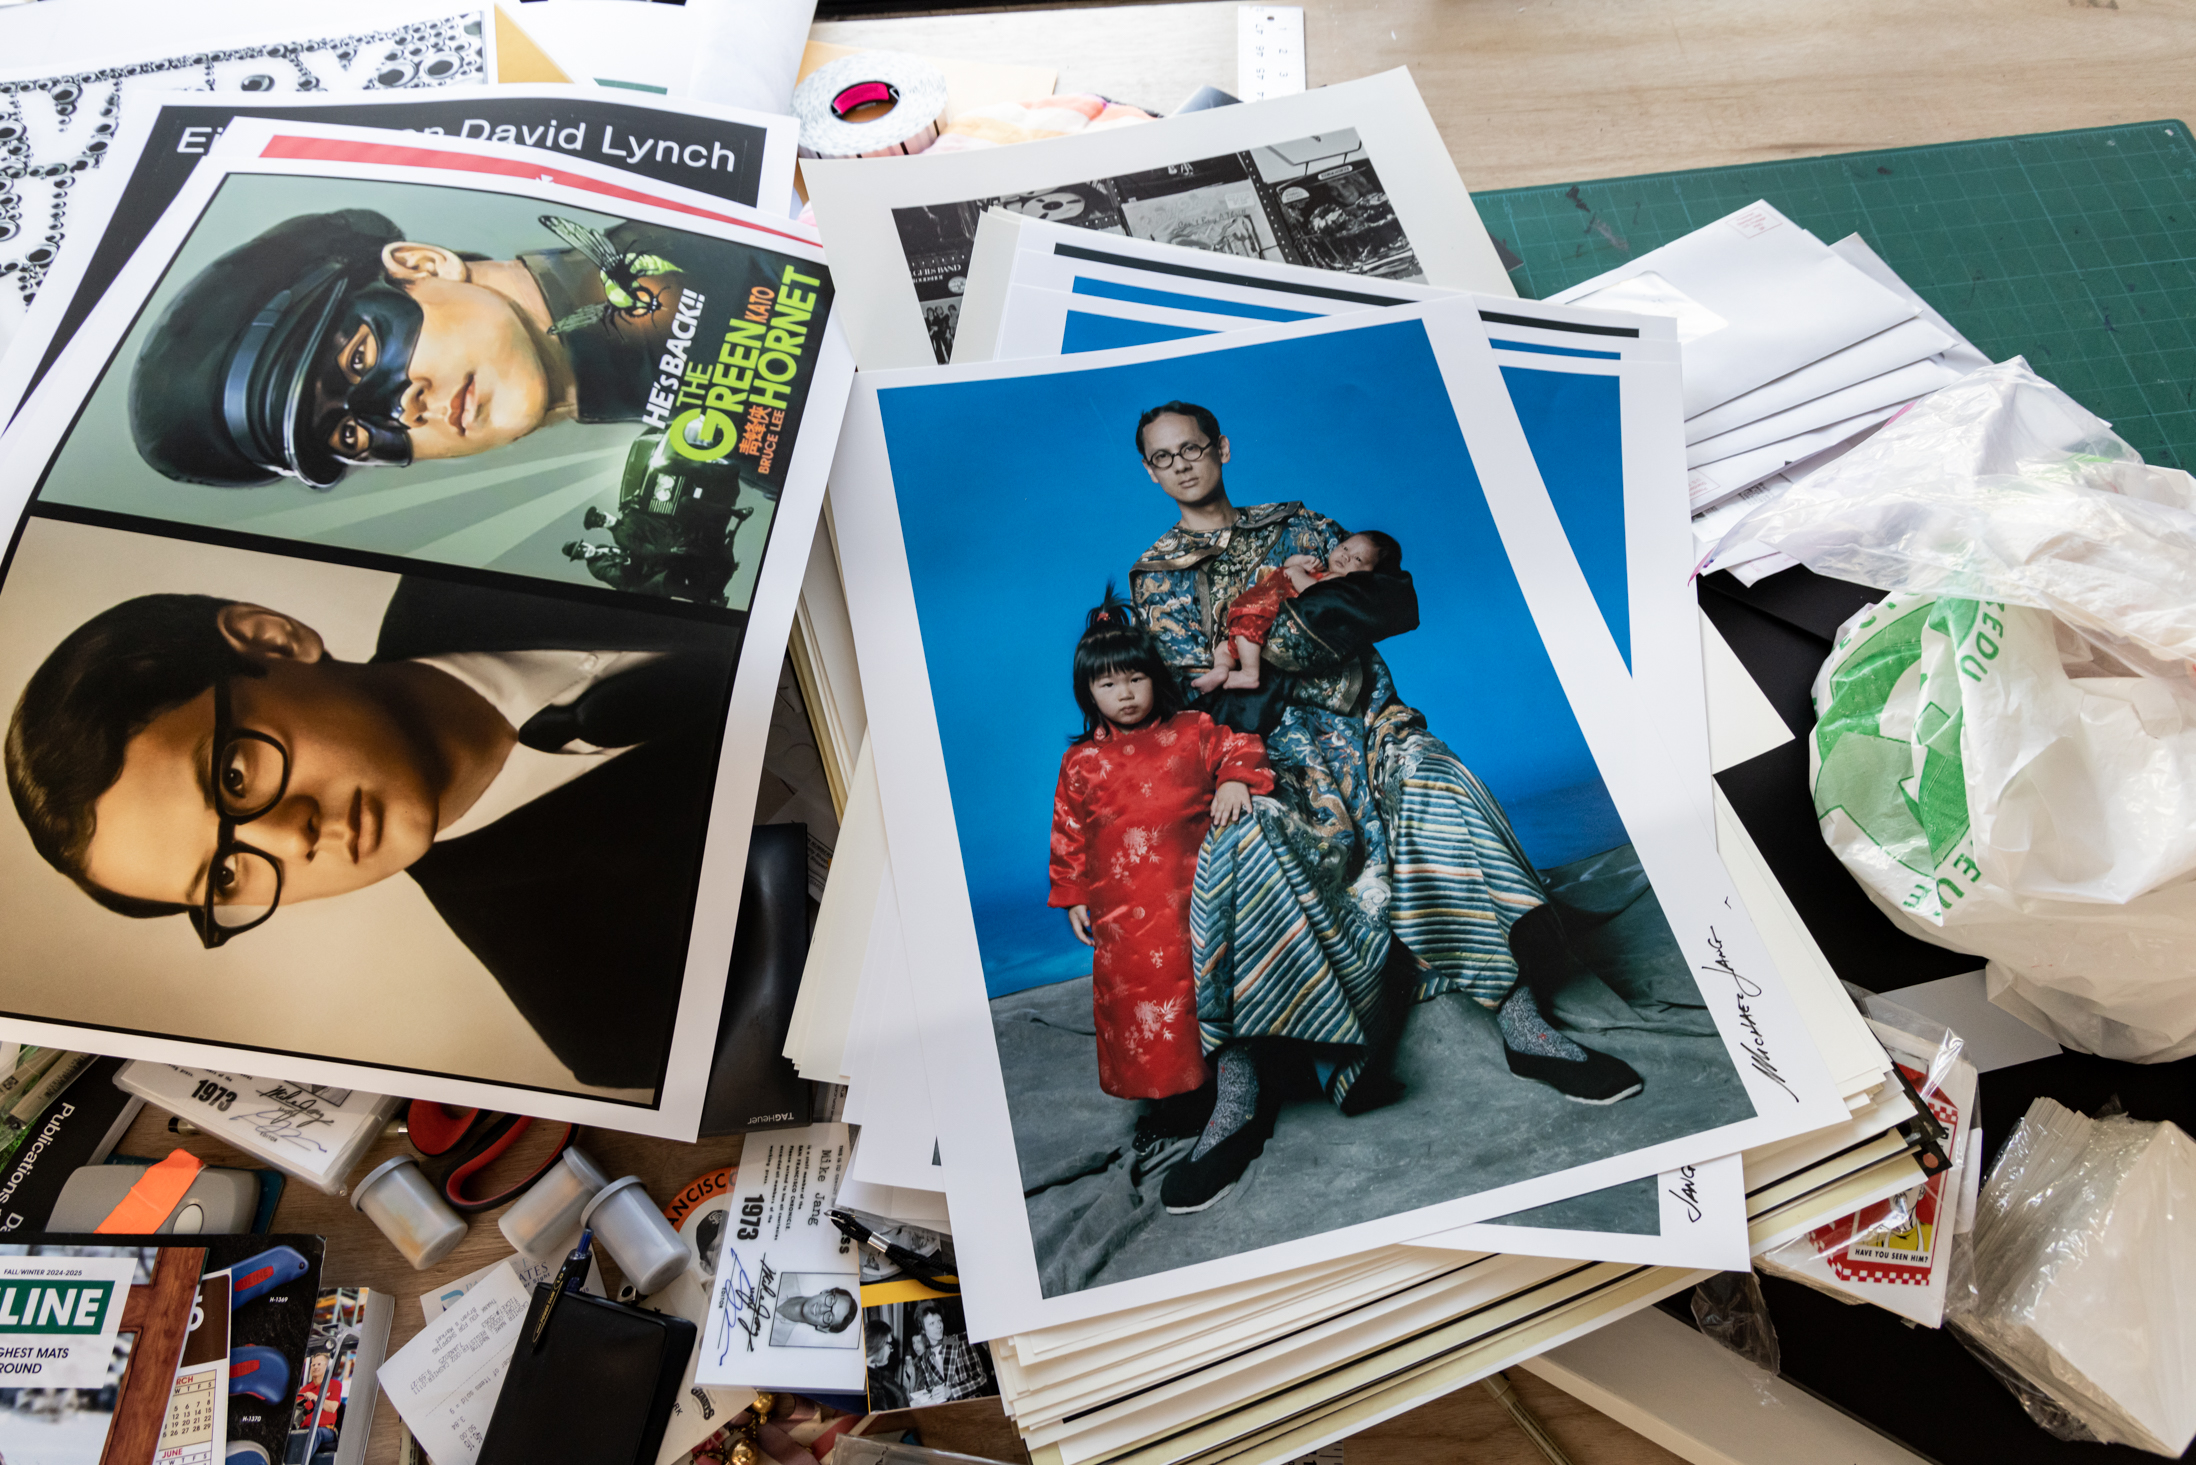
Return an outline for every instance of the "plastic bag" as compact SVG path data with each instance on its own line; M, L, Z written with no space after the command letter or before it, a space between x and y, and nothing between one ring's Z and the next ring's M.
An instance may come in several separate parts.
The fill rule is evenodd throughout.
M1780 1373L1781 1355L1775 1328L1754 1272L1720 1272L1695 1286L1690 1309L1700 1332L1769 1375Z
M1972 1135L1977 1073L1961 1055L1964 1045L1957 1034L1897 1003L1846 984L1872 1030L1941 1127L1948 1166L1901 1193L1863 1205L1850 1214L1822 1224L1755 1258L1761 1271L1806 1285L1849 1303L1871 1303L1928 1328L1941 1326L1948 1282L1952 1239L1973 1207L1978 1160Z
M2179 470L2150 467L2104 423L2016 358L1975 372L1921 400L1871 438L1731 527L1723 544L1759 540L1823 574L1889 590L2043 608L2110 643L2133 643L2162 665L2196 659L2196 479Z
M2178 1458L2196 1438L2196 1145L2176 1125L2111 1117L2093 1120L2039 1097L2009 1139L1981 1192L1971 1246L1957 1250L1947 1320L1957 1334L2016 1394L2033 1418L2058 1437L2120 1443Z
M1733 527L1727 540L1757 538L1819 571L1894 592L1847 623L1814 686L1818 723L1810 742L1811 782L1826 841L1872 896L1905 928L1931 942L1987 958L1992 1000L2070 1047L2132 1061L2165 1061L2196 1053L2196 758L2196 480L2179 471L2149 468L2099 420L2016 361L1979 371L1922 401L1875 437Z

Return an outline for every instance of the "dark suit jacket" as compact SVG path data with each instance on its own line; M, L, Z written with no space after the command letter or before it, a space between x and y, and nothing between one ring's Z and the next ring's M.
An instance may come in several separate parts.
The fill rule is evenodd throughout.
M437 844L407 870L460 939L478 956L549 1047L585 1084L651 1089L660 1083L680 990L721 731L719 723L650 740L470 835ZM728 693L743 630L620 607L405 577L385 616L374 659L388 661L451 653L549 649L676 651L721 658Z

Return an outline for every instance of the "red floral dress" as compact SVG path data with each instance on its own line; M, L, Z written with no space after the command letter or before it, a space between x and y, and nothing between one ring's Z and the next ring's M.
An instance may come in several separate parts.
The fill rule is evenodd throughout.
M1284 569L1276 567L1266 572L1254 585L1237 596L1224 611L1223 627L1229 636L1239 636L1263 648L1283 602L1297 597L1300 593ZM1325 575L1314 572L1314 579L1324 579Z
M1056 793L1050 864L1052 907L1088 906L1096 949L1092 975L1100 1086L1120 1098L1160 1098L1194 1090L1206 1081L1190 949L1190 903L1199 850L1209 828L1211 800L1221 782L1242 781L1254 795L1270 793L1275 785L1259 736L1227 730L1202 712L1186 712L1127 731L1108 725L1064 755Z

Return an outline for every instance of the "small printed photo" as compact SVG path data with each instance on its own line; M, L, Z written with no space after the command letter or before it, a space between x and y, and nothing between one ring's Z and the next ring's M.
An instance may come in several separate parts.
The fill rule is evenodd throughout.
M993 1395L999 1391L987 1345L969 1342L962 1301L954 1296L875 1305L864 1310L864 1344L867 1355L869 1409L873 1412L899 1408L928 1406Z
M771 1347L852 1349L858 1346L862 1335L856 1324L861 1312L856 1292L845 1275L834 1273L786 1273L779 1280L779 1296L773 1312L769 1342Z

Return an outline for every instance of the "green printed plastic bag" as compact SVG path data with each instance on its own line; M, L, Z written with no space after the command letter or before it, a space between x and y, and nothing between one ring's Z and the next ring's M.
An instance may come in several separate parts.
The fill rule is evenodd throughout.
M1810 739L1810 779L1817 818L1830 848L1896 922L1923 939L1988 958L1992 999L2069 1046L2134 1061L2164 1061L2196 1052L2196 683L2136 672L2040 609L1921 594L1894 594L1847 622L1814 687L1818 723Z

